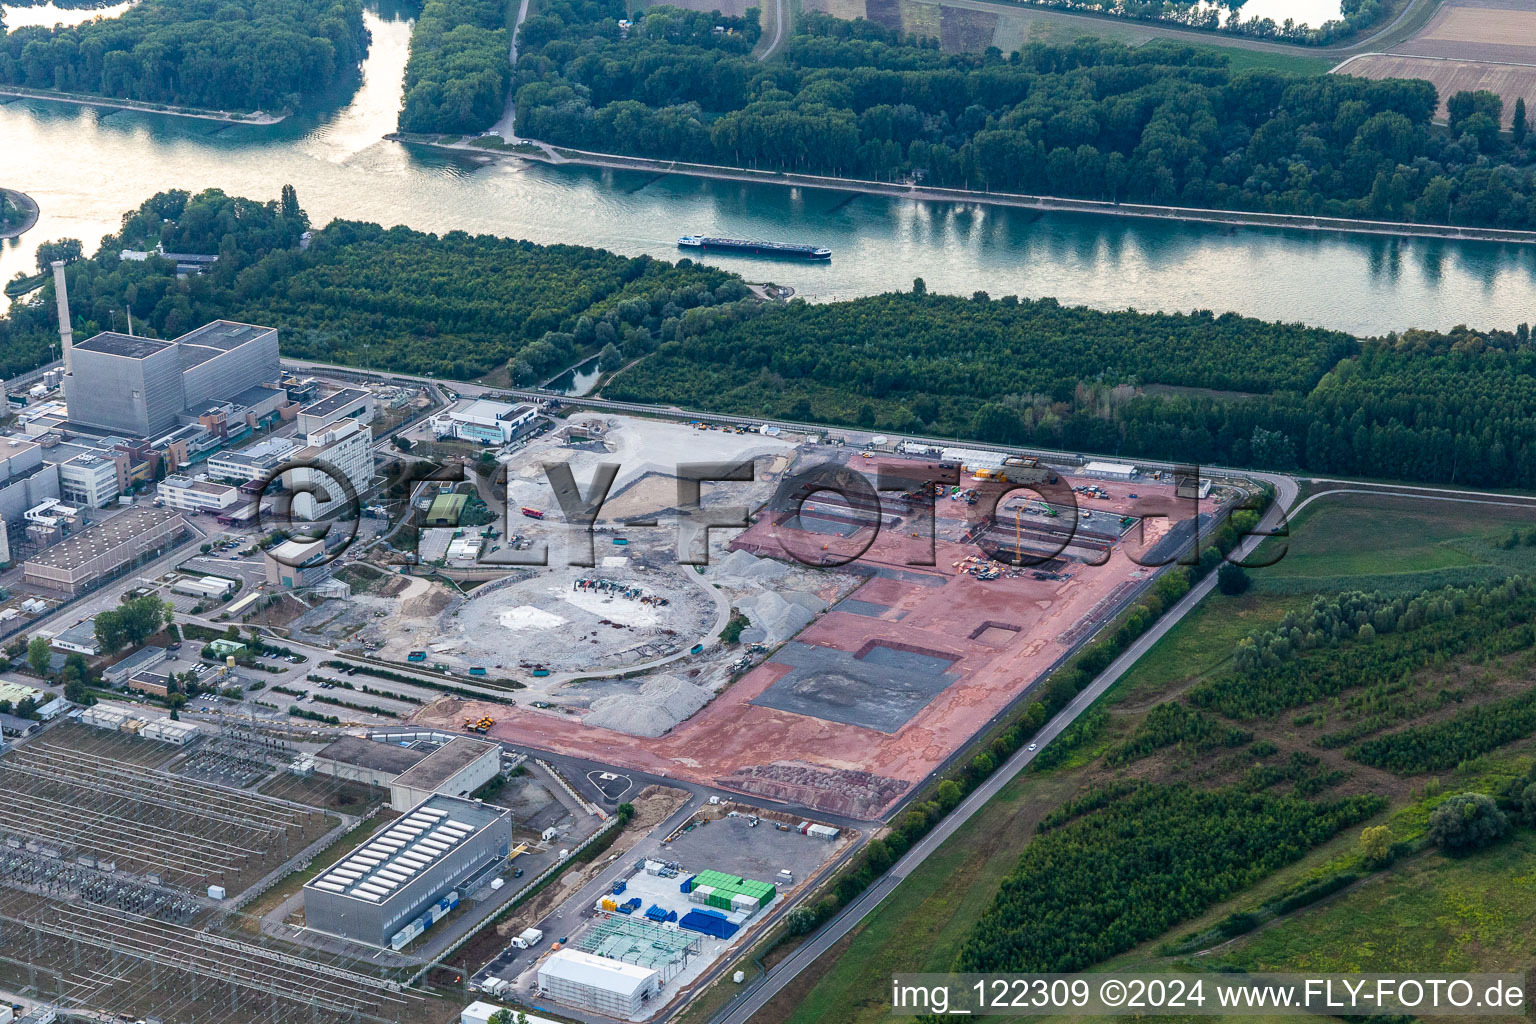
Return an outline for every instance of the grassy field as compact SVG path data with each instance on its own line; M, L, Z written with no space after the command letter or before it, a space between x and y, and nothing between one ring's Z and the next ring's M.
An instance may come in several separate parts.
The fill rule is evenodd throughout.
M1270 541L1259 553L1259 560L1275 557L1284 543L1284 555L1274 565L1253 571L1257 592L1268 594L1333 592L1343 589L1417 590L1447 583L1462 583L1536 571L1536 546L1502 547L1512 531L1536 528L1529 510L1508 507L1339 493L1317 499L1290 524L1291 536L1287 541Z
M1531 966L1531 938L1536 929L1536 835L1526 830L1498 847L1454 860L1435 853L1421 855L1308 912L1303 912L1235 943L1219 957L1218 964L1268 971L1306 970L1319 972L1392 971L1525 971Z
M829 1020L865 1024L889 1018L883 992L893 971L949 971L958 947L1046 813L1105 771L1095 755L1132 732L1155 702L1171 698L1226 663L1237 640L1310 603L1315 594L1355 589L1438 585L1536 569L1536 547L1502 547L1513 528L1530 528L1517 510L1350 494L1318 498L1292 524L1285 557L1272 567L1253 571L1254 589L1237 599L1214 594L1180 622L1104 697L1111 722L1100 737L1052 771L1028 771L1009 785L901 886L844 944L794 983L753 1022L800 1024ZM1423 834L1430 808L1446 793L1491 787L1528 764L1535 743L1527 740L1460 767L1443 781L1395 780L1350 765L1349 769L1393 801L1380 818L1400 840ZM1358 830L1349 830L1240 895L1113 960L1105 966L1171 968L1182 964L1169 956L1169 940L1202 931L1236 910L1252 910L1290 888L1358 861ZM1253 761L1228 752L1203 759L1174 751L1131 765L1134 777L1176 778L1207 785L1226 782ZM1450 866L1465 873L1469 862L1450 862L1432 854L1415 858L1376 888L1412 886L1397 876ZM1283 715L1266 726L1282 749L1308 750L1313 730L1299 730ZM1302 949L1306 933L1285 920L1249 938L1252 943L1288 941ZM1359 935L1343 932L1335 939L1341 955ZM1419 939L1426 944L1455 944L1450 933ZM1503 858L1497 851L1479 859L1518 864L1518 852ZM1528 868L1523 886L1536 887ZM1327 902L1310 915L1326 914Z
M754 1020L809 1024L889 1020L887 998L890 975L897 971L949 971L959 946L992 897L1003 876L1012 869L1017 851L1029 840L1040 817L1065 798L1076 785L1074 772L1026 773L1007 785L990 804L916 871L886 901L852 937L848 950L809 992L792 986Z

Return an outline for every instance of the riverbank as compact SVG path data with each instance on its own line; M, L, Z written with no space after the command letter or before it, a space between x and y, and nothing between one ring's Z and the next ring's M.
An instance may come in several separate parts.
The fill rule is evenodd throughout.
M9 239L18 237L35 226L40 212L38 204L27 194L16 190L0 188L0 193L18 210L18 218L16 222L0 226L0 239Z
M286 119L286 114L274 115L259 111L244 113L155 104L131 100L83 94L77 94L12 86L0 86L0 96L15 99L34 99L111 109L159 114L178 117L263 126L276 124Z
M415 136L393 132L386 139L453 151L557 164L570 163L595 167L837 191L919 201L982 204L1048 212L1071 212L1166 221L1207 223L1232 227L1257 227L1320 232L1536 245L1536 231L1528 231L1229 210L1109 202L1058 197L944 188L669 161L576 150L524 139L515 144L493 143L485 138L448 142L441 136Z

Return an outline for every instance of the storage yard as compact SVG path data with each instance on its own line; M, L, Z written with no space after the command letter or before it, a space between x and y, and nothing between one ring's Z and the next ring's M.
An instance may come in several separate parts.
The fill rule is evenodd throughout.
M739 804L706 805L662 839L658 855L631 862L607 891L582 913L584 922L560 943L540 928L526 929L516 942L535 952L533 960L513 960L515 971L478 977L476 982L492 996L639 1021L655 1016L731 952L742 947L768 912L794 897L855 837L842 830Z

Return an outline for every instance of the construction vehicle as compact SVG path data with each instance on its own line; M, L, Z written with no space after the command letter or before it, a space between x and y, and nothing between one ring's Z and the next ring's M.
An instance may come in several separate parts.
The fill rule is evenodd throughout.
M486 733L495 724L495 720L488 716L483 716L478 719L472 716L465 719L464 728L477 733L482 734Z

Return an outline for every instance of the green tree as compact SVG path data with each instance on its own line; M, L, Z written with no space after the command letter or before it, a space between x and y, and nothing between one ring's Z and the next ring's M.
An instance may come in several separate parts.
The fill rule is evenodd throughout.
M83 255L83 247L80 239L66 238L60 240L41 243L38 247L36 255L36 263L40 272L48 272L54 260L61 260L67 264L79 261Z
M1456 854L1468 853L1495 843L1508 835L1509 825L1507 819L1491 797L1481 793L1463 793L1449 798L1437 807L1431 815L1427 834L1430 841L1446 852Z
M27 662L34 673L40 677L46 677L51 659L51 648L48 640L41 636L35 636L29 641L27 649Z
M1373 866L1384 865L1390 861L1393 836L1389 828L1384 825L1367 827L1362 831L1360 839L1362 853L1367 863Z
M616 370L622 365L623 355L617 346L610 342L604 346L599 355L599 369L606 373Z
M1218 589L1227 596L1237 596L1246 592L1252 585L1251 577L1243 567L1235 563L1224 561L1218 570L1217 575Z
M1525 99L1520 97L1516 99L1513 113L1512 132L1514 141L1517 146L1523 145L1527 136L1529 129Z
M93 631L98 644L104 654L112 654L121 649L128 640L125 624L125 615L121 610L109 610L100 611L94 618Z

